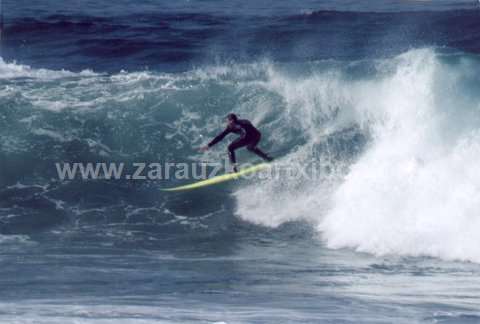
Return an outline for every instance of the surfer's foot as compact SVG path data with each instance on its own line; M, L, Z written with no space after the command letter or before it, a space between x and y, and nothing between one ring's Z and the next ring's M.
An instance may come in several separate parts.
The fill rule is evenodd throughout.
M232 173L237 173L238 171L238 169L236 165L233 165L232 169Z
M266 156L265 160L269 162L273 161L275 159L269 156Z

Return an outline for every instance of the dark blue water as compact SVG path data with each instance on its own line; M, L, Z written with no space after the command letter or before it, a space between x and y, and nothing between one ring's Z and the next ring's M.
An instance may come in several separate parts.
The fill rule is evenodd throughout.
M391 56L412 48L425 46L452 47L478 54L479 17L478 6L474 1L439 1L435 5L421 1L369 1L367 5L349 1L304 1L293 4L288 1L231 2L227 4L216 1L183 1L173 2L143 1L139 4L121 0L115 6L107 2L89 1L61 4L48 4L43 1L4 1L4 16L5 28L3 44L3 57L8 60L17 60L33 66L56 69L68 68L73 70L92 69L96 71L144 70L183 71L199 65L230 62L246 62L266 58L283 62L311 61L334 58L340 60Z
M0 80L0 323L475 323L480 322L480 175L480 132L480 6L476 1L137 1L3 1ZM307 166L316 176L245 179L187 192L169 193L160 189L191 182L183 179L140 180L85 179L60 180L55 163L123 162L130 173L135 162L155 163L223 161L231 137L203 155L196 150L224 128L223 116L232 111L252 121L262 132L261 148L275 156L277 165ZM259 163L258 159L243 149L237 156L241 162Z

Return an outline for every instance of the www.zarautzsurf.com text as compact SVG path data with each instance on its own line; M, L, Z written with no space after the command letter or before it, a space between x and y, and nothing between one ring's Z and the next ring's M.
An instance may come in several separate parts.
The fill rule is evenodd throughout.
M143 162L137 162L127 163L121 162L117 163L113 162L56 162L55 166L57 174L59 180L166 180L170 179L185 180L191 179L196 180L200 180L214 177L224 173L231 168L227 163L212 163L208 162L196 163L153 162L149 163ZM255 177L267 179L276 178L304 178L311 179L318 176L319 167L311 164L282 164L278 163L269 168L257 174L242 175L243 178L251 178ZM241 164L240 168L248 167L254 164Z

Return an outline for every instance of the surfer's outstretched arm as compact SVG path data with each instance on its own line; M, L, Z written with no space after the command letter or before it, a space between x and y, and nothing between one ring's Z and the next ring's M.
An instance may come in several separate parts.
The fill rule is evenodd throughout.
M224 137L232 131L228 126L223 132L218 135L210 142L209 142L207 146L210 148L211 147L222 140L223 140Z
M218 135L211 141L205 146L204 146L200 148L201 151L205 151L207 150L214 145L222 140L227 135L233 131L228 126L225 130Z

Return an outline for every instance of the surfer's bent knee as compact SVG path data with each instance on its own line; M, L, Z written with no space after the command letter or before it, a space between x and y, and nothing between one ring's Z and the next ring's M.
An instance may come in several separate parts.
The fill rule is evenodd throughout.
M237 148L234 143L232 143L228 145L228 151L231 152L233 152L236 148L237 150Z

